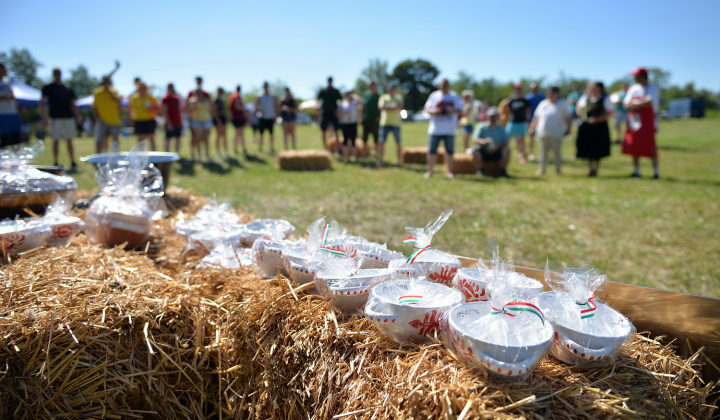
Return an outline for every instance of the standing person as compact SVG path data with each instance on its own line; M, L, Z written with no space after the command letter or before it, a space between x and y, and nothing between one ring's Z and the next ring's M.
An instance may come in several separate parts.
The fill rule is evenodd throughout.
M130 117L134 128L134 132L138 139L138 142L145 140L146 138L150 140L150 150L156 150L155 136L156 124L155 116L157 116L158 108L157 101L153 96L148 94L148 89L146 83L140 82L137 91L131 95L128 102Z
M522 84L519 83L514 85L514 90L508 99L506 107L509 112L509 120L506 126L506 132L510 138L515 137L517 143L517 147L519 155L519 163L523 166L526 162L526 155L525 150L524 137L527 133L527 123L530 110L530 102L522 95Z
M181 114L181 103L179 95L176 92L173 83L169 83L167 86L167 91L161 102L162 106L162 113L165 131L165 151L169 153L171 141L175 137L175 152L179 154L180 152L182 130L183 126Z
M290 87L285 87L285 93L280 102L280 106L282 122L284 146L286 150L289 148L288 139L289 137L291 141L292 149L296 149L296 125L298 105L297 101L293 96L289 88Z
M79 122L81 123L75 103L76 96L73 90L62 82L62 74L60 69L56 67L52 70L53 82L42 87L42 96L39 105L39 110L42 120L42 126L45 131L48 127L48 117L45 107L45 101L48 100L49 110L49 114L51 121L51 132L53 140L53 151L54 165L58 167L59 141L65 140L68 153L70 158L72 171L76 170L77 166L74 156L73 144L73 140L76 136L76 128Z
M7 71L4 63L0 63L0 146L4 146L17 144L22 141L21 134L21 118L18 112L17 102L15 98L10 84L10 80L7 76Z
M380 96L378 106L381 111L380 120L380 137L377 143L376 152L377 166L381 166L384 158L384 145L388 138L389 133L393 133L397 148L397 164L401 164L402 145L400 131L401 118L400 113L404 106L404 101L403 96L397 93L397 87L395 83L390 83L387 88L387 92Z
M252 130L253 136L253 140L256 145L259 141L259 121L258 112L256 108L254 103L246 103L246 109L250 116L250 125Z
M473 131L474 125L476 118L476 110L474 104L474 94L472 90L466 90L462 92L463 109L463 113L460 119L459 124L462 129L464 150L468 150L470 137Z
M454 141L458 119L461 114L463 109L461 100L458 94L450 90L450 84L448 80L444 78L439 82L439 89L430 94L424 106L424 110L430 114L430 118L428 132L429 136L428 157L428 170L424 176L426 179L431 177L434 172L434 167L437 160L437 150L440 142L443 141L446 150L447 170L447 177L451 179L455 177L452 171L453 165Z
M528 116L528 121L532 121L534 113L540 102L547 98L545 96L542 92L540 92L538 83L532 82L530 85L530 91L525 98L529 101L530 107L530 112ZM535 149L534 140L534 134L528 132L528 139L529 159L532 160L535 158L534 153Z
M561 153L563 138L569 134L572 122L570 114L568 110L566 102L560 98L560 91L557 86L553 86L548 91L547 99L540 102L536 108L529 129L529 135L537 134L539 138L540 151L538 176L545 174L550 149L553 151L556 170L557 175L561 173L562 160Z
M342 98L340 93L333 85L333 77L328 77L327 82L327 86L319 92L317 99L321 101L321 123L320 123L322 134L323 149L327 148L326 141L327 143L327 131L331 125L335 133L337 150L339 150L339 142L337 130L339 128L338 109L338 103Z
M119 152L119 135L121 130L122 120L120 109L121 105L121 97L112 86L112 82L110 76L104 76L101 80L100 86L93 91L94 100L93 105L93 113L95 120L95 134L96 152L101 153L107 149L106 140L109 135L112 136L112 152Z
M259 142L259 151L262 152L263 146L263 135L264 131L268 131L269 135L270 153L275 154L274 143L274 135L273 130L275 121L277 116L278 106L278 101L276 97L269 92L269 82L264 82L263 87L263 94L256 99L256 111L258 112L259 120L259 131L260 135Z
M241 86L237 84L236 91L229 97L229 106L232 123L235 129L235 135L233 144L235 155L239 154L238 145L239 143L242 147L244 156L247 156L247 150L244 137L244 128L248 121L248 115L245 108L245 104L242 98L241 90Z
M507 172L507 168L510 156L509 141L505 128L499 124L499 113L497 107L490 107L485 111L488 118L488 123L479 124L476 128L473 135L473 142L477 145L472 149L474 159L478 168L476 175L483 175L485 170L485 162L499 162L501 170L500 176L510 178Z
M577 157L588 159L589 163L589 177L596 177L598 172L600 159L610 155L610 134L607 121L614 111L614 107L609 97L606 93L602 82L591 82L588 87L588 91L576 102L576 112L582 116L582 122L578 130L576 143L577 147Z
M654 179L659 179L658 158L655 136L657 128L657 115L659 108L659 89L654 85L648 83L648 73L645 68L639 67L632 74L635 78L636 83L630 87L623 101L624 107L629 111L627 131L623 143L622 153L633 156L634 171L630 177L640 177L639 161L640 157L649 157L652 161L654 172Z
M344 99L340 102L339 111L340 116L339 123L343 136L343 150L344 162L347 163L349 155L352 154L353 163L355 161L357 154L356 149L357 127L359 117L358 102L353 92L347 91L344 95Z
M196 152L199 160L202 161L202 151L205 150L205 160L208 164L212 162L209 152L209 134L213 124L212 105L210 95L202 89L203 79L199 75L196 79L196 88L188 94L187 103L187 108L192 131L191 150L191 160L195 161Z
M625 124L625 129L627 129L627 120L628 112L622 104L628 90L628 83L623 82L620 89L610 96L612 101L615 105L615 109L614 124L616 132L616 144L621 144L623 135L622 129L622 125Z
M369 86L369 90L364 94L362 102L362 124L363 130L362 137L365 148L365 152L360 155L365 156L369 151L369 136L373 135L373 141L377 147L379 136L379 123L380 119L379 100L379 95L377 91L377 85L374 80L370 80Z
M219 159L223 159L223 155L221 149L225 149L224 157L229 157L229 154L227 140L227 123L228 119L227 114L227 108L224 101L225 92L222 87L218 87L216 97L213 103L214 124L217 132L216 145L216 152Z
M568 95L566 101L568 105L568 111L570 112L572 120L575 122L578 122L580 117L576 112L576 104L579 99L582 95L580 87L578 83L572 83L572 91Z

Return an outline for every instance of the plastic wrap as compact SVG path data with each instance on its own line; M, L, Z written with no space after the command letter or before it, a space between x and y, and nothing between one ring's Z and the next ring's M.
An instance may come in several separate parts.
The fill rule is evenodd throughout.
M77 217L70 216L69 212L72 205L62 197L57 196L56 200L48 206L45 214L41 219L49 224L52 230L52 234L47 241L48 245L53 246L66 244L74 235L78 233L84 228L84 224L83 220Z
M222 244L211 250L213 251L203 258L198 266L200 268L206 268L217 269L222 268L235 269L252 265L253 263L251 249L238 247L231 244Z
M15 254L43 246L52 233L50 225L41 219L19 219L11 220L7 219L0 222L0 251L2 255Z
M451 285L457 271L462 265L459 259L453 255L431 248L431 242L433 237L450 217L452 213L452 209L441 215L437 220L429 223L424 228L417 228L407 227L410 237L402 242L415 245L415 249L406 262L418 267L422 275L429 281L443 284L447 286Z
M0 211L1 217L12 217L17 214L21 214L24 207L30 207L37 213L42 213L47 205L53 202L57 194L70 203L73 199L77 186L76 182L72 177L55 175L41 171L28 165L28 163L43 151L43 142L37 142L33 148L21 148L13 147L0 150Z
M564 272L562 276L546 267L545 280L554 291L540 294L539 304L556 330L555 339L551 348L551 354L560 360L573 365L586 365L612 363L621 349L632 337L635 331L633 324L623 315L594 296L595 291L600 290L607 277L593 267L585 266L578 268L569 268L563 264Z
M554 335L553 329L535 300L522 300L517 289L508 283L495 283L488 286L492 292L492 298L488 302L476 302L466 303L449 310L447 317L447 333L443 338L447 345L452 348L461 360L470 366L482 368L494 377L510 381L523 380L528 377L549 349Z
M153 220L162 217L165 211L163 198L164 190L162 177L156 168L144 169L149 166L145 142L139 142L128 155L120 155L110 158L106 164L99 164L96 178L101 191L97 199L90 206L85 218L86 234L91 241L109 246L114 246L127 243L128 248L135 249L149 238Z
M232 207L227 203L223 203L219 205L215 201L204 206L196 212L194 219L184 220L179 220L175 226L177 233L182 236L189 237L194 234L205 231L205 230L214 226L235 226L240 227L245 226L239 224L239 218L234 212Z
M193 250L200 255L208 255L217 247L221 245L239 245L243 234L244 230L242 225L222 225L218 224L208 226L202 231L191 234L188 238L188 248Z
M442 321L447 311L463 301L462 294L457 290L442 284L424 281L402 280L381 283L371 289L369 297L364 309L366 315L379 329L399 343L412 339L420 341L427 341L426 337L442 333L445 325Z
M390 280L392 272L387 269L361 269L362 260L357 261L351 258L343 257L334 257L329 255L322 258L320 271L316 275L315 281L316 289L321 295L330 300L334 308L343 314L350 315L359 313L367 301L370 289L377 284Z
M295 233L296 229L292 224L285 220L277 219L260 219L251 222L245 225L244 232L241 241L244 246L251 246L259 239L264 238L268 238L275 241L280 241L287 238Z
M283 263L283 252L288 248L288 244L282 242L269 239L260 238L255 241L251 249L251 253L254 263L263 277L268 278L274 277L279 273L288 276Z
M458 271L452 284L462 291L467 302L482 301L487 301L491 295L489 285L493 283L504 284L510 284L515 290L516 288L519 299L532 299L542 292L544 288L543 284L536 280L514 271L514 265L511 260L502 260L499 256L498 252L494 250L492 262L488 268L481 260L475 268L463 268Z

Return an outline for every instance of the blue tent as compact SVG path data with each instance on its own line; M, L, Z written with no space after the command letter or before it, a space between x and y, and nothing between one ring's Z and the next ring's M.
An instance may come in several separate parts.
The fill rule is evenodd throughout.
M28 85L16 78L10 78L10 86L19 106L28 107L37 107L42 97L41 91Z
M77 108L83 110L91 109L94 102L94 95L90 95L83 98L81 98L75 101ZM128 107L128 100L127 96L122 98L121 106L124 108Z

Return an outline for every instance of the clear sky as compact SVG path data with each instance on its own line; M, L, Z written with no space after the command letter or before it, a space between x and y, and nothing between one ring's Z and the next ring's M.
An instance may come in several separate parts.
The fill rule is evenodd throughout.
M288 1L284 0L238 1L208 1L0 0L0 51L25 47L44 64L38 75L47 79L54 65L66 70L84 63L96 77L110 70L116 58L123 64L113 80L121 93L132 91L132 79L138 75L151 84L162 85L171 80L182 93L192 88L196 74L204 75L207 90L222 86L229 90L239 83L246 89L259 87L264 80L286 82L298 96L308 98L329 74L334 76L338 86L352 87L362 68L374 57L389 61L390 69L405 58L424 58L434 63L451 80L461 69L479 78L494 77L503 82L525 77L558 80L560 73L612 82L640 65L655 66L671 72L674 85L693 81L698 86L720 91L720 51L717 24L720 13L720 1L612 0L600 2L576 1L398 1L394 0L330 1Z

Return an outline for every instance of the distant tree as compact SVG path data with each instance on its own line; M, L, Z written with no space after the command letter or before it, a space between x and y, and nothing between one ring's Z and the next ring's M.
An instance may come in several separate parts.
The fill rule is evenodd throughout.
M475 80L474 76L464 71L459 71L457 77L451 84L451 89L460 94L464 90L468 89L473 91L477 83Z
M18 78L29 85L37 88L41 88L43 83L41 79L37 77L37 71L39 67L42 67L42 64L34 58L28 49L21 49L11 48L8 54L0 51L0 62L4 62L10 75Z
M647 67L649 83L657 85L661 90L669 87L669 85L671 74L669 71L666 71L656 67Z
M95 77L90 75L87 67L81 64L76 68L70 70L70 75L66 80L67 85L72 88L78 98L89 96L98 85L100 81Z
M355 92L361 94L366 91L370 80L374 80L382 91L391 78L388 72L388 61L379 59L380 58L370 59L367 67L361 70L361 75L356 81L354 89Z
M405 105L407 109L414 111L422 109L430 93L436 89L435 80L441 71L432 63L423 59L417 59L415 60L407 59L398 64L394 69L391 75L391 80L396 81L405 93Z

